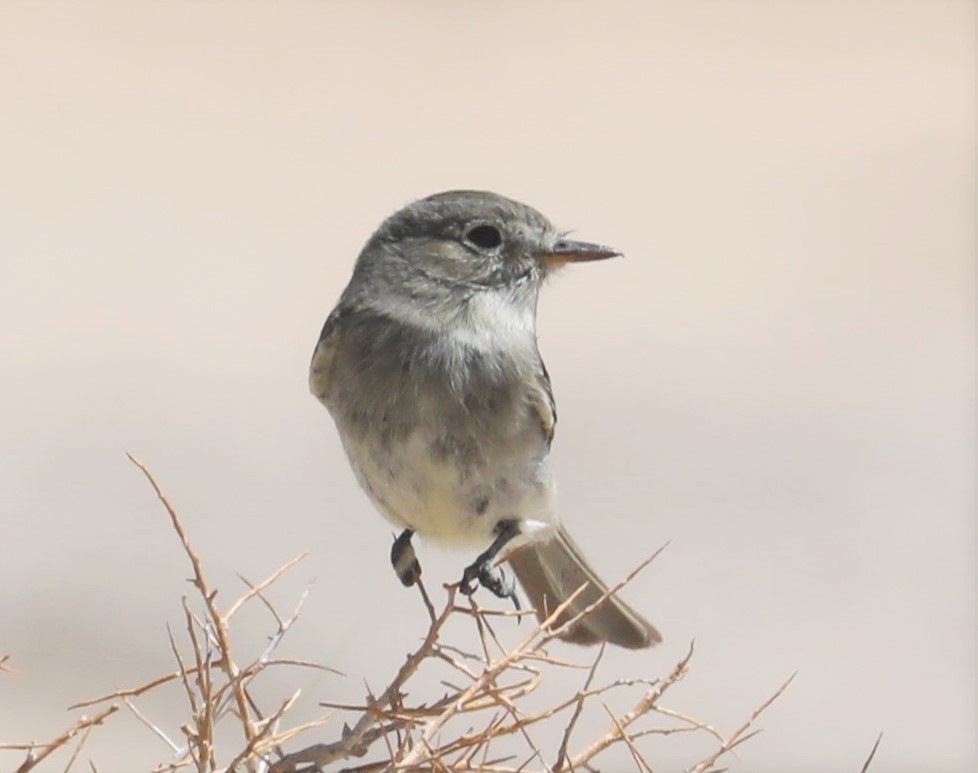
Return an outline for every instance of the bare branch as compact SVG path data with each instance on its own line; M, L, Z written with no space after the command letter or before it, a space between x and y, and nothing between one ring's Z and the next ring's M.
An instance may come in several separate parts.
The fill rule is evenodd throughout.
M270 600L269 589L307 556L303 554L283 564L257 585L240 576L248 589L221 612L217 603L218 590L207 583L202 561L172 505L143 464L130 456L154 489L191 564L196 594L183 598L184 632L167 627L167 638L178 669L138 685L74 704L71 710L109 703L92 719L81 718L51 743L0 744L0 751L28 752L17 773L27 773L59 748L72 749L64 771L70 773L92 728L117 710L118 701L166 747L170 760L157 766L156 773L195 769L200 773L312 773L341 761L376 756L344 769L345 773L464 773L584 773L595 770L596 758L614 745L627 750L639 773L649 773L655 768L645 746L652 736L660 740L673 734L699 733L716 739L720 748L690 771L711 772L717 759L755 735L754 721L786 688L790 679L729 736L723 736L710 724L660 704L664 694L688 673L694 645L664 679L643 675L595 684L605 650L602 646L589 663L552 655L546 647L628 583L660 554L662 547L623 580L561 626L556 626L585 589L581 588L512 647L503 644L496 632L532 612L482 608L471 595L462 604L457 586L445 586L445 602L438 612L422 583L417 582L429 630L376 696L368 689L363 704L320 702L329 711L315 720L291 726L288 721L301 696L298 684L273 700L269 715L253 684L266 671L288 666L340 673L324 665L297 658L275 657L283 639L298 621L313 584L308 583L287 615ZM248 665L237 665L234 656L231 624L246 605L263 604L273 622ZM134 699L154 692L183 689L184 714L158 721L136 706ZM572 694L545 695L546 703L526 701L557 674L581 671L584 683ZM281 747L331 722L339 711L350 719L328 739L288 753ZM570 747L584 731L586 706L603 706L609 721L574 754ZM470 622L478 644L465 646L442 640L448 621L456 615ZM654 716L668 717L676 726L643 727L639 719ZM540 730L560 740L556 749L539 746ZM631 701L631 709L618 715L607 708L624 697ZM866 773L878 747L879 737L860 773ZM221 730L240 721L243 733ZM163 730L179 726L183 739ZM0 671L8 671L6 654L0 658ZM571 658L582 651L566 648Z
M713 754L699 763L692 769L691 773L707 773L720 757L756 733L746 734L748 730L763 711L767 708L780 696L797 675L796 671L781 685L773 695L752 712L751 717L728 737Z
M234 684L234 692L240 717L245 730L246 738L250 741L255 732L251 722L243 687L237 679L238 671L232 657L232 653L226 620L219 612L215 604L216 590L211 590L204 576L200 558L192 546L175 509L161 489L152 474L141 461L128 452L127 457L142 471L169 515L173 526L191 563L194 573L193 583L203 599L220 645L223 667Z
M876 740L869 754L860 771L860 773L867 773L871 763L880 745L883 734L881 731Z
M28 758L17 768L16 773L27 773L39 764L55 751L66 744L79 733L87 730L96 725L100 725L109 716L117 711L119 707L115 705L111 705L91 718L82 717L70 728L48 744L32 745L28 746ZM3 744L0 748L24 748L23 746ZM33 753L40 750L38 754Z

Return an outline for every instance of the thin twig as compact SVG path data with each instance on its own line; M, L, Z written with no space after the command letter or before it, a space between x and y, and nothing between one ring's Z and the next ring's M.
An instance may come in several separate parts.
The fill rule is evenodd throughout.
M567 757L567 750L571 735L582 713L584 707L585 697L593 681L597 668L603 657L606 645L602 644L598 650L597 654L589 670L583 686L583 691L578 693L574 712L564 730L558 752L557 760L552 768L559 771Z
M649 773L653 773L651 767L635 746L633 738L628 733L621 721L603 701L602 706L612 722L616 727L619 735L629 750L640 772Z
M368 731L378 722L375 710L367 710L352 729L345 730L341 739L333 744L318 744L287 756L273 767L274 773L294 773L300 764L311 763L321 767L336 760L366 754ZM420 647L409 656L389 686L376 701L372 702L372 707L381 708L389 704L398 695L403 684L413 675L428 656L445 622L455 609L453 591L445 608L441 614L436 617Z
M173 505L169 501L147 467L131 453L127 453L128 458L138 467L147 479L169 515L172 525L178 536L191 563L194 573L193 583L203 598L220 645L223 667L232 683L239 714L248 741L256 734L251 722L243 687L237 678L238 670L232 658L232 653L226 620L219 612L215 603L216 591L211 590L204 576L201 559L192 546Z
M695 766L690 773L705 773L711 769L714 764L719 758L756 733L745 734L756 719L781 695L794 679L798 672L795 672L778 688L776 692L757 708L752 713L749 719L733 732L720 746L718 750Z
M605 734L582 752L570 759L558 771L567 769L574 770L583 767L595 756L620 738L621 728L627 728L634 720L651 710L665 691L684 676L688 669L688 665L694 651L694 645L692 641L686 655L675 667L668 677L648 690L629 712L621 717L620 723L614 723Z
M306 558L310 553L306 551L283 564L279 567L263 581L255 585L238 573L239 579L249 587L249 591L234 602L224 616L225 620L230 621L239 609L245 604L279 579L283 574ZM264 602L281 626L282 622L274 608L266 601Z
M135 705L129 697L124 697L123 701L132 714L143 724L162 740L175 753L179 753L182 749L175 743L156 725L147 718Z
M874 744L869 754L860 771L860 773L867 773L870 765L880 745L883 734L881 731L876 739Z
M111 705L106 708L91 718L82 717L70 728L48 744L40 745L32 745L29 751L28 757L17 769L16 773L26 773L34 768L55 751L66 744L80 732L84 731L96 725L100 725L105 719L120 708L116 705ZM36 756L32 753L37 750L41 750Z

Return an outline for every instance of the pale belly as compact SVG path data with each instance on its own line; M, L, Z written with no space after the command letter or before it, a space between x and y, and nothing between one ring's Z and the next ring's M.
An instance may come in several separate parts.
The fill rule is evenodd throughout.
M542 450L538 429L527 427L527 436L501 447L490 439L466 438L464 442L444 442L444 436L417 427L401 439L383 439L374 434L342 433L345 447L358 480L379 510L399 528L410 528L425 538L451 546L481 548L491 543L499 520L521 520L521 532L529 538L554 527L556 523L555 485ZM477 461L472 459L471 443L479 444Z

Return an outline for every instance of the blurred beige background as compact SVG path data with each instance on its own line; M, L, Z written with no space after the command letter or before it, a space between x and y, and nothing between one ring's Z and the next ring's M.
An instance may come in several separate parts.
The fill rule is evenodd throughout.
M794 670L799 677L759 723L766 730L726 763L741 771L859 770L878 731L884 731L875 772L975 770L975 3L933 2L421 3L5 3L0 9L0 535L0 647L18 673L0 677L0 740L43 739L63 729L68 704L172 669L164 625L180 626L188 566L151 491L123 454L130 449L153 469L179 509L224 598L302 550L313 553L278 590L287 607L312 575L319 579L286 651L334 665L346 678L287 672L268 694L304 687L302 710L314 716L316 700L361 700L364 678L376 689L424 631L423 609L388 568L389 529L357 489L328 416L306 392L306 365L319 330L370 231L390 212L416 197L451 187L487 188L527 201L581 237L620 246L627 259L565 271L542 298L539 333L561 410L554 459L567 522L604 574L617 579L667 540L671 546L626 594L663 630L667 642L651 652L610 654L604 674L665 675L696 637L694 669L666 703L731 731ZM118 716L86 748L101 772L145 770L168 757L165 747L134 721ZM428 584L455 579L468 557L421 546ZM665 739L645 748L659 771L694 762L689 742ZM177 735L172 709L162 698L143 706Z

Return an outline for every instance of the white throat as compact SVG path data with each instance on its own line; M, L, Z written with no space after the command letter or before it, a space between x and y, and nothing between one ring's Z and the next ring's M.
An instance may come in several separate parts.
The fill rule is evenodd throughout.
M396 295L385 297L383 312L404 323L435 332L452 340L455 344L484 351L511 351L528 347L535 350L535 309L531 304L514 302L508 291L489 289L471 295L462 307L447 300L423 303Z

